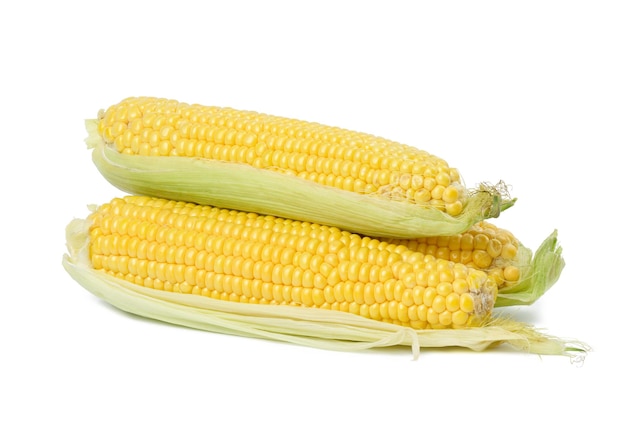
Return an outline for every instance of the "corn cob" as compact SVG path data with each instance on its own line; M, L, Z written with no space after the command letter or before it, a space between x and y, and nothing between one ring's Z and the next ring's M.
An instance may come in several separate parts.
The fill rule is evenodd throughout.
M557 244L557 231L552 233L537 250L534 256L532 250L527 248L510 232L485 221L481 221L462 234L447 236L408 239L378 238L391 244L402 245L411 250L485 271L498 285L498 298L495 306L514 305L529 305L537 299L558 280L565 263L561 256L561 249ZM541 268L552 268L549 272Z
M129 98L100 112L96 120L87 120L88 146L93 149L93 162L109 182L124 191L266 214L329 225L371 236L410 238L439 235L453 235L464 231L480 220L498 216L500 212L513 204L502 184L494 186L481 185L475 190L466 189L457 170L448 166L445 161L422 150L368 134L302 121L238 110L180 103L174 100L151 98Z
M429 347L457 345L479 350L504 342L539 353L564 353L574 347L560 340L545 336L518 322L491 318L497 291L494 281L483 271L407 249L404 245L394 245L327 226L150 197L126 196L95 208L87 220L74 220L68 227L68 254L64 259L65 268L84 287L122 309L145 316L193 327L235 334L256 336L344 350L398 344Z
M164 290L205 295L216 299L267 304L328 308L422 329L432 327L476 326L489 317L497 291L494 282L483 272L444 260L429 258L417 252L405 252L405 247L395 247L334 228L278 218L146 197L126 197L101 207L94 215L90 234L92 263L94 267L144 286Z

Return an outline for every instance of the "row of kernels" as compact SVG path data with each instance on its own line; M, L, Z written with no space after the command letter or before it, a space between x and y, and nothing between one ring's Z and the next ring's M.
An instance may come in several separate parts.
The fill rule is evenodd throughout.
M274 134L300 137L307 136L329 142L329 151L334 149L343 148L346 143L360 147L367 148L370 152L382 148L382 154L392 154L407 150L415 152L414 159L421 159L431 156L427 153L405 145L395 144L389 147L389 141L369 135L337 128L330 128L317 124L260 114L249 111L240 111L228 108L207 107L198 105L179 104L175 101L156 99L145 98L133 100L130 99L110 108L105 114L102 122L104 126L110 127L117 122L126 122L138 119L140 112L144 112L147 119L145 127L160 129L165 125L172 123L172 116L177 120L184 117L189 123L179 125L185 137L192 137L198 134L199 127L195 123L203 123L213 126L232 128L240 131L247 130L258 134L262 129ZM386 162L383 157L381 162L383 169L388 166L397 167L390 161ZM438 160L437 164L445 166L445 162ZM400 166L406 162L397 162ZM341 158L341 153L336 155ZM132 115L128 114L132 109Z

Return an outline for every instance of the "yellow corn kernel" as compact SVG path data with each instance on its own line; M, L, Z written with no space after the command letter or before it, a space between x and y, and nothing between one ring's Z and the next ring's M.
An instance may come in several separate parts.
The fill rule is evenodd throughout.
M462 310L458 310L452 313L452 323L457 327L463 326L468 322L469 316L465 311Z
M467 321L478 325L490 314L496 295L487 274L450 261L413 251L404 246L357 235L328 226L187 203L140 196L126 196L99 207L91 216L90 237L90 255L93 267L140 285L193 295L202 295L221 300L265 304L278 304L339 310L415 328L440 328L461 326L461 319L453 313L462 310Z
M514 259L517 253L517 247L515 244L511 243L507 243L502 246L501 256L506 260L509 260Z
M460 298L460 309L466 313L468 313L468 314L473 311L474 307L474 300L470 293L463 293Z
M514 266L508 266L504 268L504 279L508 282L514 282L519 280L520 276L520 269Z

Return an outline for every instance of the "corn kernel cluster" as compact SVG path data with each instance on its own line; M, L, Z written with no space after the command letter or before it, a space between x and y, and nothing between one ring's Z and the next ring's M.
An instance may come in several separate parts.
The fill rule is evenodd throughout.
M439 258L463 264L469 267L480 269L487 272L496 282L499 288L509 286L520 280L521 271L514 261L518 254L519 241L512 233L485 221L481 221L465 232L454 236L443 236L409 239L386 239L389 243L405 245L409 249Z

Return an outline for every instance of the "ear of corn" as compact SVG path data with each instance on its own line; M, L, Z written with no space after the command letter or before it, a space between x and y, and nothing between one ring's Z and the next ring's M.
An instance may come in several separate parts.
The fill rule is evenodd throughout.
M333 309L415 328L438 328L478 326L490 316L497 293L496 284L484 272L458 264L328 226L207 206L140 196L128 196L102 205L91 215L90 254L93 267L141 285L155 289L203 295L227 301Z
M495 186L482 185L473 191L464 187L458 172L441 159L418 149L370 135L312 123L233 109L190 105L171 100L152 98L129 98L101 113L97 119L85 122L88 132L87 144L93 151L94 163L109 182L124 191L266 214L330 225L367 235L406 238L456 234L464 231L480 220L498 216L500 212L514 204L501 183Z
M409 239L381 239L392 244L403 245L409 250L416 251L485 271L496 283L498 287L496 306L529 305L533 303L557 282L565 265L561 248L558 244L556 229L545 239L535 253L524 245L510 232L483 220L463 233L451 236L443 236Z
M85 288L114 305L132 313L177 324L213 331L281 340L319 347L348 350L395 345L411 345L416 354L420 347L460 346L480 350L505 342L519 348L538 353L563 354L584 350L584 346L547 336L524 324L491 315L497 290L492 280L482 271L440 259L425 257L422 253L328 227L258 215L145 197L131 196L97 207L87 220L74 220L67 228L68 255L63 256L65 269ZM427 328L453 327L444 331Z

